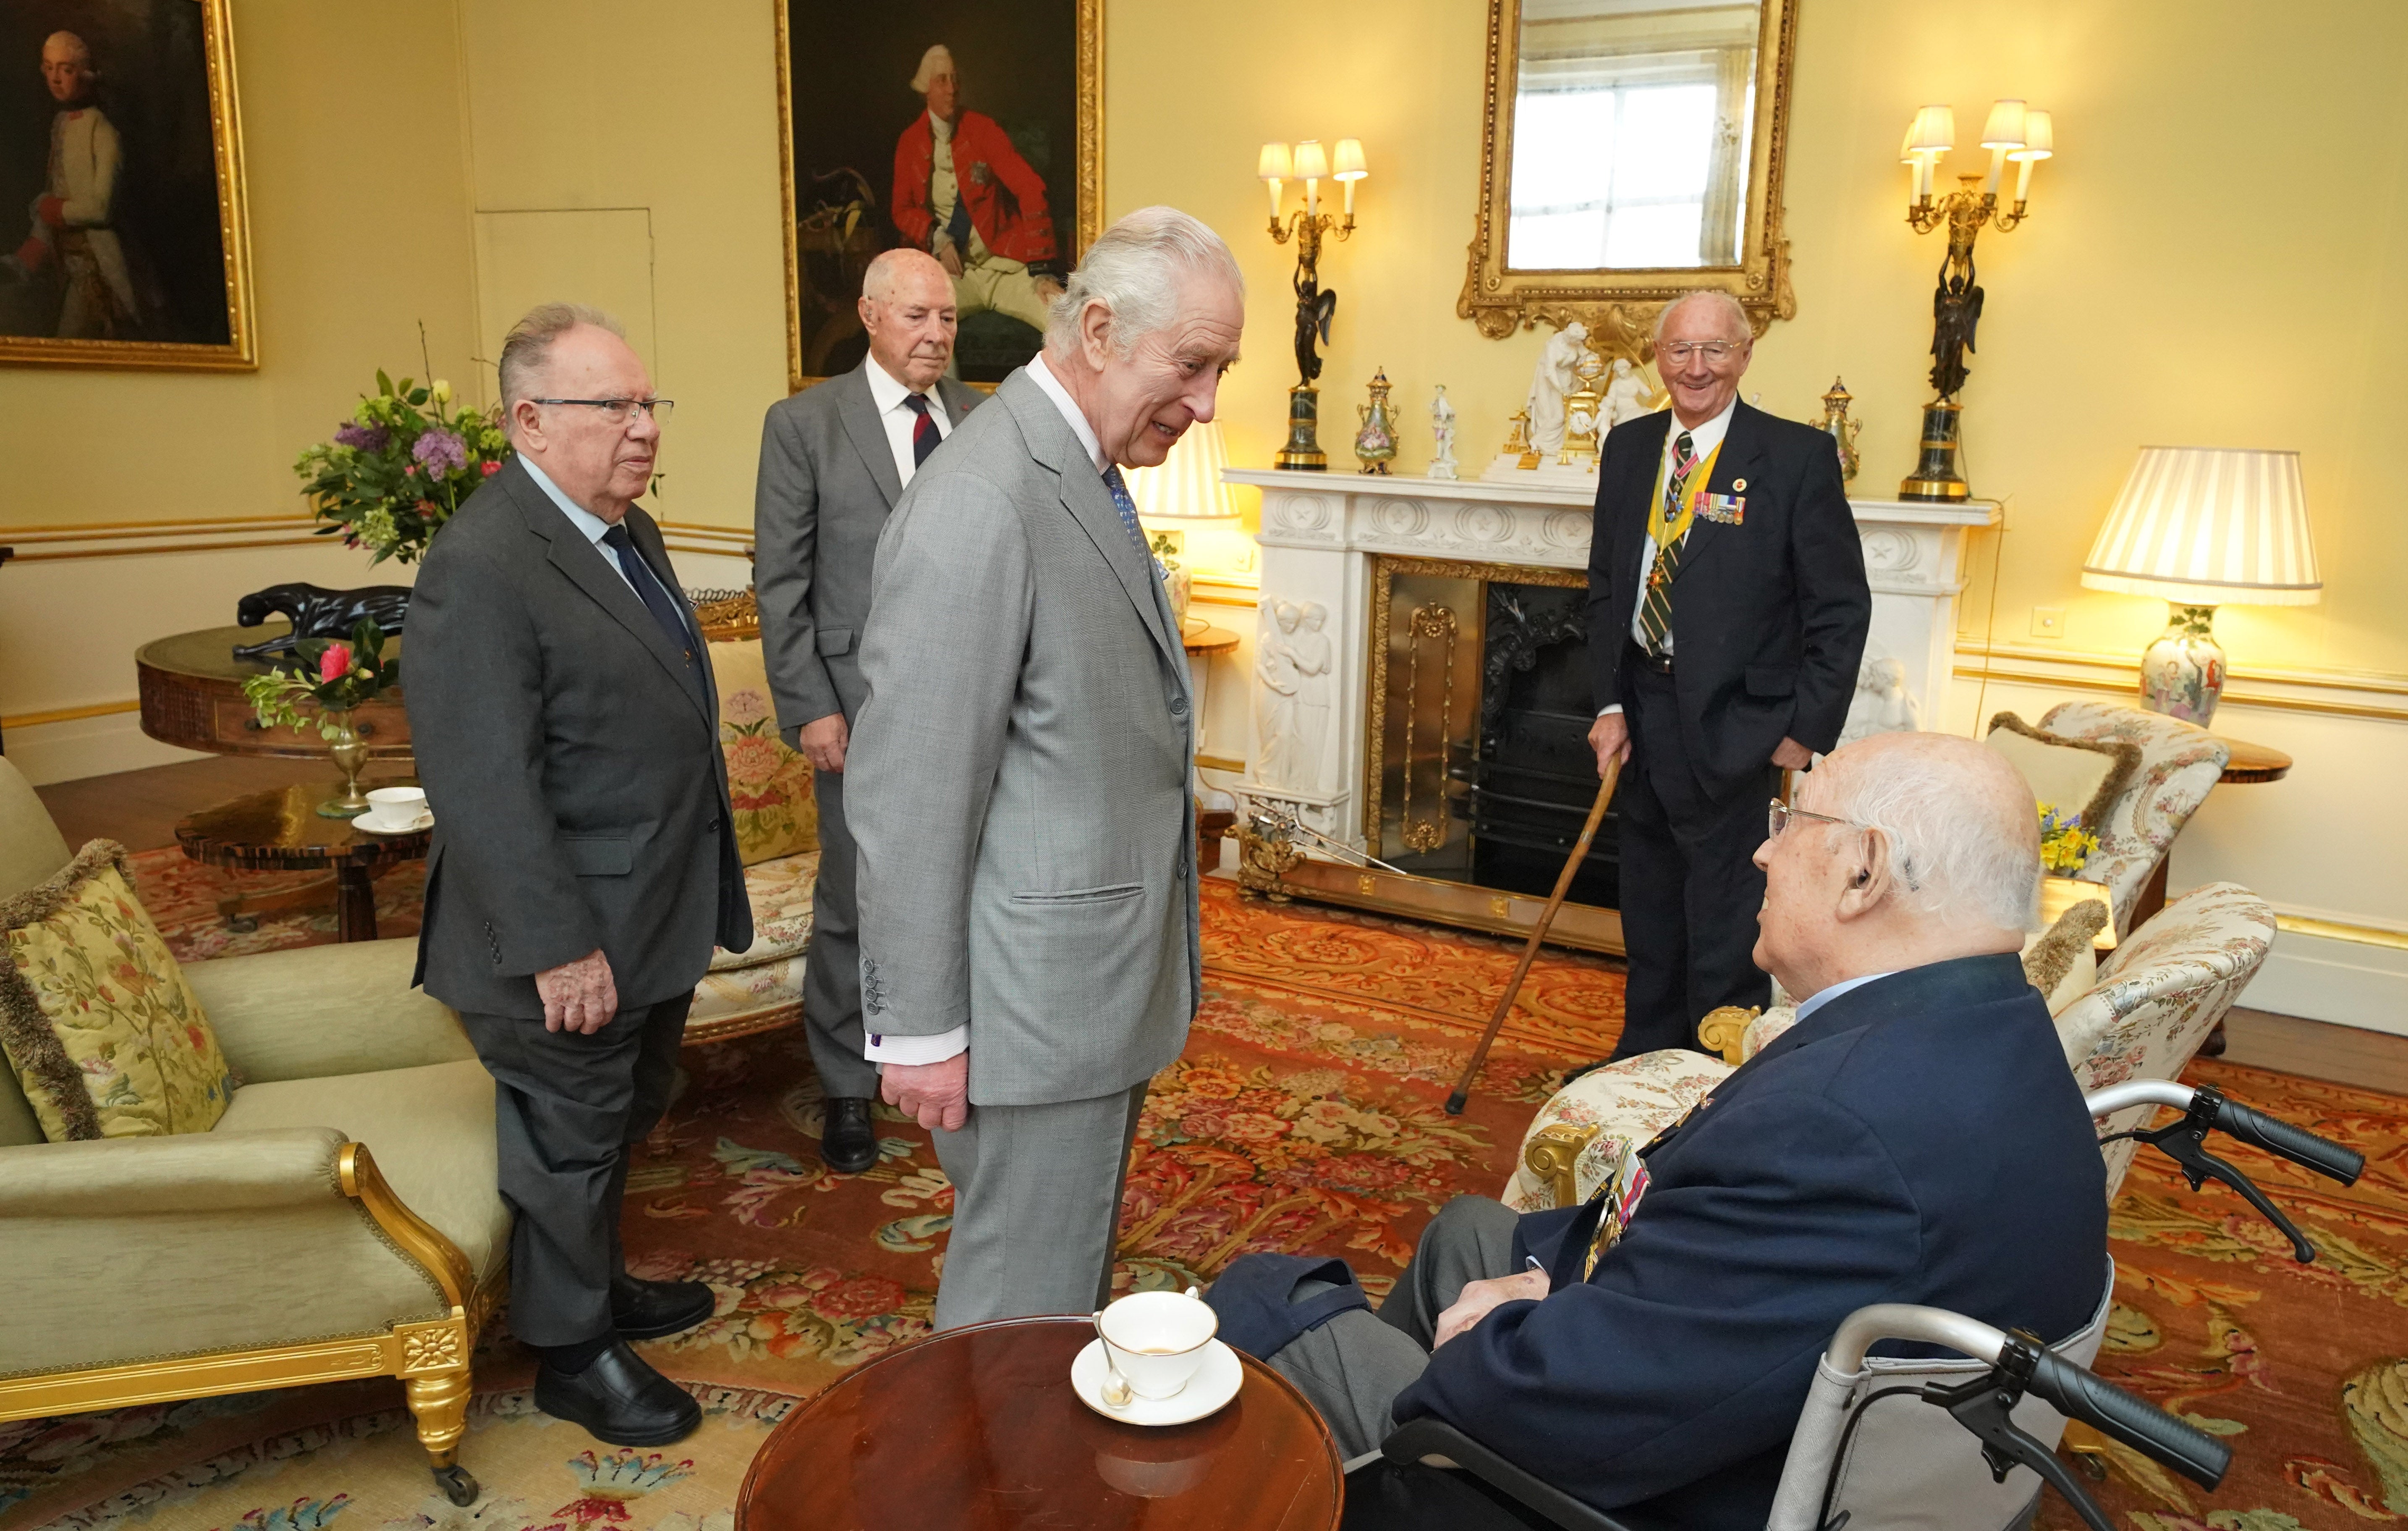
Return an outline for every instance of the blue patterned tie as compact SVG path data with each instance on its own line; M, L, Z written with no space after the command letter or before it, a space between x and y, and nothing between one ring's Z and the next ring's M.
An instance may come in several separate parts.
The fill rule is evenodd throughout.
M1152 562L1151 549L1139 522L1137 508L1117 465L1108 466L1102 476L1125 527L1141 553Z

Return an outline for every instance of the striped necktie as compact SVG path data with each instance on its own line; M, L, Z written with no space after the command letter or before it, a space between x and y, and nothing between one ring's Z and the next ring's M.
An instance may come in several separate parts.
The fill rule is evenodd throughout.
M921 394L907 394L905 404L917 416L913 429L912 444L915 469L925 462L940 443L941 437L932 414L928 399Z
M1675 441L1656 532L1659 546L1647 580L1640 615L1640 625L1649 654L1662 657L1671 626L1671 585L1678 570L1685 537L1668 542L1662 539L1677 521L1687 481L1697 462L1691 433L1683 430Z

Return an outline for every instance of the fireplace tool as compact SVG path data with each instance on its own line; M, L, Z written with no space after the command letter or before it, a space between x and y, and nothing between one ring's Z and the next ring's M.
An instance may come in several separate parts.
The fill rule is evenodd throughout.
M1448 1115L1461 1116L1468 1102L1469 1090L1515 1001L1539 950L1586 855L1617 784L1623 761L1617 760L1607 767L1594 802L1576 842L1549 899L1535 924L1521 958L1444 1108Z

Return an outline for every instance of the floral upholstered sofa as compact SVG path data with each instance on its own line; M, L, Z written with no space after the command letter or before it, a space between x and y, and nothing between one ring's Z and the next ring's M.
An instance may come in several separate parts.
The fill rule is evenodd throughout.
M714 951L710 970L697 989L684 1034L689 1043L711 1042L792 1025L801 1020L806 948L811 931L811 892L819 859L816 809L809 763L780 740L751 596L698 606L720 697L720 734L728 771L731 802L754 927L754 943L743 952Z

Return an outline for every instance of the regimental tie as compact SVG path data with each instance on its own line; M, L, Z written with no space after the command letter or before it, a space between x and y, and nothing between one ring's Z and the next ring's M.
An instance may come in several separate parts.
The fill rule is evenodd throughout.
M1661 657L1671 627L1671 586L1680 564L1689 518L1683 513L1686 484L1697 464L1691 433L1683 430L1676 440L1656 526L1653 528L1658 549L1648 577L1640 613L1640 626L1649 654Z
M905 403L917 416L913 430L912 441L915 469L924 464L941 442L940 433L932 414L928 399L923 394L907 394Z

